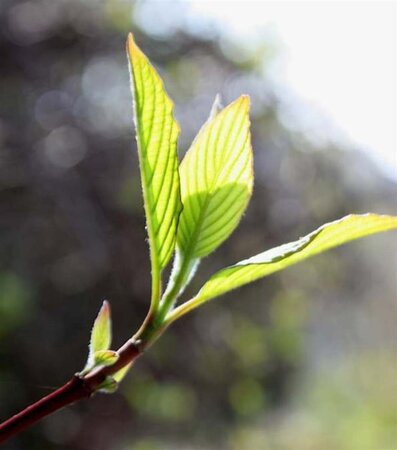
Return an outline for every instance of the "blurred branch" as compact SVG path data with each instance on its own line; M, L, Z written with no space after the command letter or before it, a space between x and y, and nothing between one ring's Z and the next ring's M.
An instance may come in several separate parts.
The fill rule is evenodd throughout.
M72 377L72 379L63 386L25 409L4 422L0 426L0 444L5 442L9 439L37 422L48 415L68 405L80 400L89 398L109 376L117 372L137 359L143 353L143 346L136 340L129 340L118 350L119 358L117 362L111 366L102 366L96 371L83 378L77 374Z

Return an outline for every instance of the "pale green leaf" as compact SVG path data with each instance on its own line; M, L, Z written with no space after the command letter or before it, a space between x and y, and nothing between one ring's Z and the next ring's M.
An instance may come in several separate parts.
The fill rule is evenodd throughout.
M301 239L269 250L219 271L212 276L203 286L196 297L177 308L170 314L169 321L174 320L208 300L251 282L281 270L317 254L359 238L369 235L397 228L397 216L369 214L363 215L350 215L338 220L324 225Z
M106 350L110 347L112 335L111 324L110 307L109 303L105 300L95 320L92 330L91 334L90 347L90 353L93 355L99 351Z
M177 140L179 133L179 127L173 116L173 105L166 93L161 79L147 58L137 46L131 33L128 38L127 51L130 63L131 85L134 109L134 117L137 133L137 140L142 184L152 267L152 273L155 283L159 283L159 272L165 267L171 256L175 245L177 223L182 206L180 198L177 147ZM154 286L156 290L155 297L158 293L158 286Z
M111 394L115 392L118 388L118 384L116 380L111 376L107 376L105 380L96 390L100 392L103 393Z
M110 304L105 300L94 322L91 333L88 358L85 366L81 374L85 374L96 365L96 356L98 353L105 352L109 349L112 337Z
M179 251L189 259L204 257L217 248L232 232L238 224L251 196L253 183L252 160L252 152L250 139L249 100L248 96L242 96L221 111L216 100L209 120L203 126L183 160L180 167L181 193L183 205L183 210L180 217L177 240Z
M114 380L119 383L121 382L121 381L126 375L131 367L133 363L132 362L128 364L115 373L113 375Z
M119 355L116 351L108 350L101 350L94 353L94 365L97 366L101 365L108 366L112 365L119 359Z

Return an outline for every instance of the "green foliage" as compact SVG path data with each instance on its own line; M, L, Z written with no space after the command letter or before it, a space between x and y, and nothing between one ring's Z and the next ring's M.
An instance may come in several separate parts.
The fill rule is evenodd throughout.
M303 260L325 251L361 237L397 228L397 217L382 215L367 214L363 215L350 215L336 221L326 224L304 237L296 241L276 247L221 270L213 275L203 286L195 298L184 304L173 313L173 317L178 317L208 300L263 277L286 268Z
M122 381L122 380L126 375L131 367L132 363L131 363L129 364L128 364L114 374L113 375L113 379L118 383Z
M91 333L91 337L89 347L89 353L86 365L82 373L86 374L95 367L102 365L112 365L118 360L118 353L109 349L111 344L112 336L111 313L109 303L105 300L95 320Z
M397 228L397 217L372 214L348 216L340 220L324 225L301 239L266 251L225 268L213 274L194 297L176 306L179 297L193 276L200 260L214 252L234 231L241 219L252 195L253 169L249 113L250 98L243 95L223 109L217 96L208 118L179 166L177 151L179 127L173 115L173 105L164 88L162 79L129 35L127 53L129 57L134 117L151 264L152 290L150 309L140 330L117 351L110 350L112 335L109 303L105 301L93 325L87 364L79 375L83 380L71 385L83 390L84 397L95 391L110 393L114 392L134 361L172 322L211 299L342 244L375 233ZM265 376L278 376L278 367L295 363L301 347L298 334L299 314L291 313L291 302L286 303L287 316L283 313L281 298L274 298L279 309L270 316L274 325L270 331L249 319L237 320L209 324L208 340L221 339L227 342L237 369L253 369L252 376L231 377L226 400L234 412L242 416L257 414L270 406L273 399L263 387ZM196 396L190 386L168 381L160 384L155 380L134 382L133 391L128 399L137 411L157 421L166 421L175 424L194 419ZM352 429L360 431L362 422L374 423L373 428L365 427L365 433L355 433L351 445L360 448L380 442L378 429L385 428L385 435L395 429L395 423L386 418L383 425L372 418L376 405L366 409L358 403L355 416L338 427L328 420L338 445ZM17 275L5 273L0 278L0 284L8 296L0 296L0 311L6 320L6 328L0 328L0 338L27 315L26 300L29 294ZM224 379L224 371L216 369L232 366L225 364L214 347L209 357L194 359L202 377ZM266 448L261 436L242 433L240 439L234 439L233 447ZM174 253L174 261L169 283L163 293L162 274ZM57 263L51 277L57 282L70 279L71 275L64 276ZM323 394L328 414L335 392ZM80 281L95 283L96 277L89 274ZM275 372L267 375L262 369L265 363ZM133 183L128 188L133 195L140 191ZM335 408L334 422L340 418L340 408ZM30 249L31 236L21 240ZM224 328L223 335L216 336L215 328ZM309 172L304 163L302 179ZM48 400L44 399L38 406L38 412ZM40 258L31 259L40 262L42 249L38 245ZM84 258L82 254L76 260L82 265ZM100 263L94 270L99 272L103 268ZM321 208L327 208L321 196ZM384 440L385 449L391 439ZM51 405L55 396L48 396Z
M112 365L119 359L119 356L117 352L112 350L102 350L94 353L95 365L103 365L107 366Z
M131 66L132 87L142 186L146 215L152 265L152 293L151 312L155 327L164 328L178 318L208 300L337 246L368 235L397 228L397 217L373 214L351 215L324 225L301 239L266 251L217 272L207 281L195 297L174 309L176 301L194 274L199 260L214 251L236 228L246 208L252 193L253 180L252 155L249 125L249 98L243 95L223 109L217 95L208 120L199 132L179 167L179 176L176 145L179 129L173 117L173 105L164 90L162 80L130 36L128 40L128 53ZM168 262L177 243L173 268L167 288L161 298L161 271Z
M149 314L131 342L139 353L155 341L172 322L211 299L335 247L365 236L397 228L397 217L373 214L351 215L324 225L298 240L273 248L225 268L212 275L195 296L176 307L177 300L193 276L200 260L218 248L230 235L239 223L251 197L253 184L253 169L249 113L249 97L243 95L222 109L219 95L215 100L208 119L199 132L179 167L177 152L178 125L173 116L173 105L166 93L161 78L129 34L127 49L130 65L131 83L143 196L151 258L152 292ZM81 375L88 375L94 368L115 365L120 355L109 349L111 342L110 307L105 301L93 326L87 364ZM230 392L230 403L244 415L254 411L265 401L254 382L236 384ZM97 390L113 393L133 363L129 362L104 380ZM174 252L173 268L166 289L162 292L161 274ZM284 352L293 357L296 348L289 342L275 336ZM255 350L248 355L247 362L255 363L257 356ZM230 340L234 350L239 352L240 342ZM257 334L248 333L253 339L262 340ZM242 403L241 398L250 398L250 402ZM240 343L247 344L246 333Z
M152 270L152 304L154 305L159 301L161 271L167 264L175 247L177 222L181 208L178 167L177 148L177 140L179 133L179 127L173 116L173 104L167 95L160 77L144 55L136 45L130 33L128 40L128 55L130 63L131 87L134 103L134 117L137 133L137 140L143 193L150 247Z
M219 113L215 112L214 117L203 126L183 160L180 167L181 187L181 197L184 205L178 228L178 248L182 254L192 258L200 258L206 256L217 248L232 232L236 227L247 205L252 192L253 179L252 168L252 154L249 127L249 100L247 96L242 96Z
M94 355L98 352L106 350L110 347L112 336L111 323L110 310L110 306L108 302L104 301L96 319L95 319L91 334L90 347L90 354Z
M119 354L115 351L109 349L112 339L112 334L111 313L109 303L105 300L94 322L91 334L88 359L84 368L80 373L81 376L85 376L97 368L103 366L112 366L119 360ZM107 376L104 382L98 387L98 391L108 393L113 393L117 388L120 381L124 378L131 366L131 362L120 369L111 376Z
M118 382L111 376L107 376L104 382L98 387L98 391L104 393L110 394L115 392L117 390L118 386Z

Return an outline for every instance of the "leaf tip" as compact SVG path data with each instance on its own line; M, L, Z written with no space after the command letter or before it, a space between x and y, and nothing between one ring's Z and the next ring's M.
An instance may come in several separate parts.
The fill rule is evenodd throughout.
M104 300L102 305L96 318L92 329L90 347L93 352L100 350L107 350L110 345L111 341L111 311L109 302L106 300Z
M222 107L222 97L220 93L218 92L215 97L214 101L214 105L215 104L219 106Z
M244 115L248 115L249 114L250 102L250 96L248 95L242 95L230 103L222 110L222 113L227 114L227 111L229 111L233 109L240 109L240 113Z
M136 43L133 35L131 31L129 34L128 33L126 48L127 46L127 53L131 59L134 57L139 57L142 53Z
M214 118L221 112L224 107L222 103L222 98L220 93L217 93L215 97L214 101L212 105L209 117L210 120Z
M99 317L110 317L111 311L110 304L108 300L104 300L102 304L102 306L98 314Z
M248 111L250 107L250 96L246 94L242 95L241 95L238 100Z
M132 32L129 32L127 38L127 46L129 47L134 45L135 44L134 37Z

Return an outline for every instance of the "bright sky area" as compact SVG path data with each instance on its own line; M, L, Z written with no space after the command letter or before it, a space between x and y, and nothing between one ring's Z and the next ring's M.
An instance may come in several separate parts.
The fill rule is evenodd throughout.
M396 3L392 1L301 1L271 1L186 0L193 13L207 18L211 17L231 37L248 43L257 42L263 35L272 36L281 48L280 56L276 59L272 72L275 82L286 95L309 107L311 114L301 114L299 108L288 118L304 129L311 126L308 122L321 118L321 132L348 144L367 151L389 176L397 179L396 124Z

